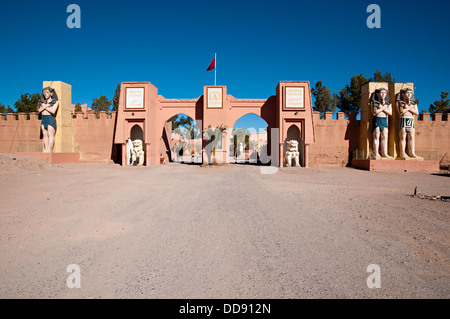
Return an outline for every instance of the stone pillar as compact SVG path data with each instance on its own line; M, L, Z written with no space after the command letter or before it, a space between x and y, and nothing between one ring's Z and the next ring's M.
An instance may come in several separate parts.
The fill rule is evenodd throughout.
M145 154L144 153L145 158L145 162L144 165L146 166L155 165L158 163L152 163L152 159L151 154L156 152L153 151L152 153L151 144L152 143L145 142L144 148Z
M123 143L122 145L121 143L122 153L122 166L126 166L128 165L127 160L127 148L125 143Z
M224 130L222 133L222 162L220 163L228 163L229 161L229 156L227 146L228 146L227 141L228 136L227 134L227 130Z
M309 166L309 144L305 144L304 147L304 151L303 166L306 168L310 167Z
M72 124L71 103L71 85L60 81L43 81L43 88L48 87L48 86L54 89L58 97L59 105L56 117L57 127L55 137L55 141L53 149L53 153L70 153L74 152L74 137Z

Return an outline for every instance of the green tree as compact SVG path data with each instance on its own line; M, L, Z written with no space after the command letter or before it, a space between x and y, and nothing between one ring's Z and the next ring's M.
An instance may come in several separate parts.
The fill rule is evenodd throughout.
M361 95L361 87L370 81L366 78L365 78L363 74L358 74L360 75L355 75L351 78L350 83L346 85L343 89L340 90L339 95L339 102L338 107L342 113L343 112L347 114L352 113L357 113L360 111Z
M82 112L82 108L80 102L79 102L75 105L74 110L75 113L79 112Z
M390 85L396 83L396 79L392 77L391 73L387 72L383 73L379 70L375 70L374 77L369 79L365 78L363 74L355 75L351 78L350 83L345 86L344 88L339 91L339 100L338 107L342 112L347 113L357 113L360 111L361 95L361 87L366 84L370 82L386 82Z
M429 110L428 108L429 113L450 113L450 107L449 92L441 92L441 98L440 100L436 100L433 104L430 105Z
M252 134L249 130L243 130L245 129L238 127L240 128L233 129L232 133L234 141L234 146L235 150L238 150L240 143L244 144L244 148L247 149L248 149L249 145L249 141L250 137Z
M333 92L333 97L330 90L330 89L323 85L322 81L318 81L315 86L311 91L315 98L314 107L313 106L314 111L319 111L321 115L321 118L323 118L325 112L335 112L337 104L337 94Z
M339 95L335 92L333 92L332 97L332 107L334 110L335 111L339 104Z
M15 111L9 106L5 107L5 105L1 103L0 104L0 113L15 113Z
M205 138L207 142L207 146L206 148L211 150L214 157L216 148L221 148L222 146L222 132L226 130L226 126L225 128L222 124L216 128L212 128L210 124L205 132Z
M376 71L374 74L374 78L373 79L369 79L370 82L388 82L389 86L392 84L396 83L396 79L394 78L392 78L391 74L388 72L387 72L383 75L381 71L377 70Z
M95 111L96 114L99 114L100 111L105 111L109 113L112 102L107 99L107 97L102 95L100 98L94 98L93 101L91 108L91 109Z
M74 113L72 114L72 118L76 118L76 113L82 112L82 110L80 102L79 102L75 105L74 109Z
M115 91L115 93L113 99L113 104L112 111L117 111L118 109L120 97L121 84L119 83Z
M14 105L17 111L17 113L28 113L37 112L37 108L38 102L40 98L40 94L39 93L35 93L31 95L27 93L26 94L22 94L21 97Z
M179 114L173 116L166 122L172 122L172 130L174 131L178 129L183 135L186 139L191 139L198 138L200 134L200 130L197 125L195 121L190 117L185 115Z
M179 115L177 114L173 116L166 121L166 123L171 122L172 122L172 130L174 130L179 127L180 123L179 119L178 121Z

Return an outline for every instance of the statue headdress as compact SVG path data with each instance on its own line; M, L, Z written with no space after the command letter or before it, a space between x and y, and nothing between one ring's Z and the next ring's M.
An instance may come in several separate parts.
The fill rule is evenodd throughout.
M407 89L402 89L396 96L396 101L405 102L404 98L403 97L403 93L405 93L409 91L413 92L413 90L409 88L405 88ZM413 93L410 100L410 103L415 104L416 104L416 102L415 98L414 93Z
M39 103L38 102L39 106L43 103L47 101L46 100L44 96L43 92L47 90L51 93L51 100L50 105L54 105L58 99L58 97L54 89L48 86L43 89L41 93Z
M389 105L391 104L389 94L389 92L386 88L382 87L383 88L376 89L374 93L373 92L370 99L374 104L376 106L381 102L378 97L378 93L384 90L388 93L386 96L385 101L385 103Z

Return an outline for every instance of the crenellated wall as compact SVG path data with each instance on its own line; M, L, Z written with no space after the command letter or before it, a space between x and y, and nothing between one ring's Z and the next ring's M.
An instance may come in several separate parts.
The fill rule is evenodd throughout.
M314 112L313 117L315 136L315 144L311 144L309 150L309 162L311 166L347 166L354 151L358 149L360 126L360 121L356 119L356 114L350 114L347 119L343 113L337 113L337 119L333 119L331 112L325 113L325 119L320 119L320 112ZM95 113L88 113L86 118L83 113L77 113L76 117L72 119L75 151L80 153L80 162L91 162L106 163L113 159L117 162L120 157L116 152L116 148L113 144L113 137L116 119L116 111L109 115L101 111L98 118ZM42 141L40 137L40 121L36 113L24 114L8 114L0 116L0 153L31 152L42 152ZM450 163L450 121L440 113L434 114L424 113L416 122L416 150L418 154L427 158L441 161L441 167L448 167Z
M337 119L332 119L333 112L326 112L323 120L320 117L320 112L313 112L313 118L316 141L315 139L315 144L310 144L310 166L346 166L350 161L350 157L354 150L358 148L359 142L360 121L356 119L356 114L352 114L346 119L344 113L337 113Z
M80 153L80 162L92 162L107 163L114 155L113 140L116 112L109 114L105 112L100 112L98 119L95 113L91 112L85 117L83 113L77 113L75 118L72 119L72 125L74 137L74 144L75 152ZM43 143L40 137L40 120L37 113L21 114L13 114L0 115L0 153L31 152L42 152L43 148Z
M446 166L447 170L450 166L450 123L447 115L440 113L428 114L430 113L423 113L419 115L418 119L415 123L416 131L416 140L415 138L416 153L426 159L435 160L439 160L441 168Z
M356 120L356 114L350 114L346 120L344 113L337 113L337 119L332 119L332 112L327 112L324 119L320 119L320 112L314 112L314 125L316 137L316 143L310 146L310 162L311 166L345 166L349 165L351 159L359 145L360 124L360 120ZM422 113L415 122L416 132L416 153L428 160L439 160L441 167L448 168L450 165L450 123L447 118L441 113L432 114L426 113Z
M108 115L105 111L99 112L98 118L94 112L91 111L87 113L87 117L84 116L83 112L76 113L76 117L73 120L74 143L75 151L80 153L80 162L109 162L114 156L113 137L116 119L116 113L115 111Z
M40 120L37 113L25 114L27 113L20 113L16 115L14 112L0 116L0 152L3 153L26 152L43 152L43 144L40 138Z

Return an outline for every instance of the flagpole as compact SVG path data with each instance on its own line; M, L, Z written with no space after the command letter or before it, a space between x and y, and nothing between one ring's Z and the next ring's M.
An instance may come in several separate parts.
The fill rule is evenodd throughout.
M217 55L215 52L215 87L216 85L216 78L217 64Z

